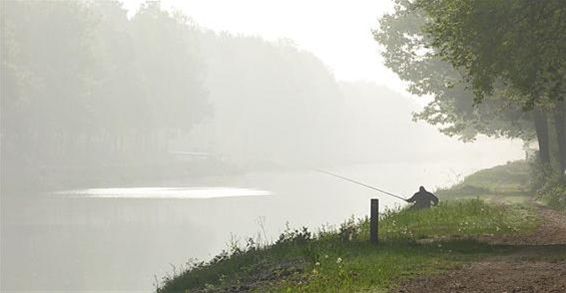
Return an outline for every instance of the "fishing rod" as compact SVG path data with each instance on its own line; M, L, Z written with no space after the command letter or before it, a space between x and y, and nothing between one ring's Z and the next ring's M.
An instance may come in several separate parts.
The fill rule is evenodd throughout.
M378 191L382 193L402 200L406 201L408 200L402 197L386 191L373 186L368 185L364 183L348 178L340 175L329 172L324 170L316 169L315 171L319 172L336 177L365 187L374 190Z
M379 188L372 186L366 184L346 177L320 169L311 169L311 170L322 173L342 179L355 184L360 185L373 190L383 193L383 194L391 196L404 201L407 201L407 199ZM270 160L270 161L282 166L289 166L288 164L278 161L274 160Z

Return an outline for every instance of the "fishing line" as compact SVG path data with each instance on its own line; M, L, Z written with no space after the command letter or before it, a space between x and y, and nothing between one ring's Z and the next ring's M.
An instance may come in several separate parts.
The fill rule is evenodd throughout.
M382 193L402 200L407 201L407 199L389 192L376 187L372 186L366 184L346 177L336 174L324 170L316 169L315 170L315 171L329 175L348 181L365 187Z

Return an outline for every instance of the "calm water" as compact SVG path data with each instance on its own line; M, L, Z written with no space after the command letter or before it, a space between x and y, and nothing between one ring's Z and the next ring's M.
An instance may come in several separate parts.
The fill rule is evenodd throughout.
M288 172L262 172L230 177L207 178L197 186L186 186L181 182L168 183L158 187L106 188L56 192L17 200L5 196L2 201L1 287L3 291L19 290L88 291L152 291L154 279L180 266L190 258L208 259L223 249L231 239L242 242L249 236L267 241L274 240L287 224L292 228L304 225L314 229L326 225L336 225L351 215L362 217L367 214L370 198L377 196L372 191L323 174L305 170ZM475 161L471 162L450 162L434 164L399 164L359 165L329 170L366 182L404 196L410 195L422 184L431 188L453 184L459 176L489 166L487 162ZM379 195L381 208L403 204L398 200Z

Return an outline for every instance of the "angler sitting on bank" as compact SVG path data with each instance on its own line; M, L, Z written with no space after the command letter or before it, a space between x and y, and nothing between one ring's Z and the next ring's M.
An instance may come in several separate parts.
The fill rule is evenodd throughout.
M410 198L406 200L407 202L411 203L415 203L410 209L418 210L423 209L427 209L431 207L431 204L435 205L434 206L438 205L439 199L433 194L429 192L422 186L420 186L419 191L416 193Z

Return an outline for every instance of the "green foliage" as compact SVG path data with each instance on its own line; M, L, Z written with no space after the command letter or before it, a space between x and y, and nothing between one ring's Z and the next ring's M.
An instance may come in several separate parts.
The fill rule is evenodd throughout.
M437 208L415 212L404 210L397 213L387 213L381 223L383 239L410 239L458 237L471 237L489 234L512 234L516 232L527 232L534 228L536 221L527 208L520 206L507 207L503 208L489 205L479 199L462 201L442 201Z
M554 171L552 167L542 163L538 160L532 160L529 164L529 185L530 189L543 203L552 208L560 210L566 210L566 179L562 176Z
M283 232L275 243L275 245L282 244L305 244L312 240L312 236L313 236L311 232L309 232L307 227L303 227L302 229L298 230L299 229L292 230L287 227L287 229Z
M352 217L341 224L337 233L340 239L344 242L354 241L359 239L362 232L362 226L364 226L359 223L356 223L356 220Z
M545 185L540 189L539 188L538 193L546 203L550 207L561 210L566 210L566 181L562 178L556 176L551 179L547 181Z
M471 240L478 236L489 235L511 235L531 232L538 224L532 210L519 206L506 207L489 205L479 200L445 202L436 208L415 212L407 210L385 212L380 221L380 244L376 247L368 242L369 223L367 219L356 221L350 218L334 231L323 231L314 235L304 228L300 230L286 230L276 243L268 246L238 251L229 255L223 253L208 263L201 263L178 275L167 278L157 292L178 292L184 290L207 290L212 291L230 288L260 291L348 292L362 290L385 290L400 278L423 272L432 272L451 267L463 261L501 251L503 248L491 247Z
M385 64L409 84L409 91L419 96L431 96L435 98L420 112L415 114L414 118L424 120L439 127L442 132L451 136L456 135L465 140L473 140L478 133L492 136L519 137L523 139L530 139L533 135L530 114L522 112L520 107L502 98L506 94L505 87L500 88L490 96L486 97L483 104L474 104L474 94L470 89L470 84L459 69L440 57L431 37L424 30L430 21L425 11L414 5L414 1L396 0L396 8L394 13L382 17L379 28L374 31L375 39L386 47L383 53Z
M534 156L528 161L517 161L479 171L467 177L460 183L447 189L442 189L435 192L442 200L447 200L459 198L471 198L480 197L487 200L499 202L524 202L534 196L538 198L548 206L559 209L565 209L566 201L566 183L563 177L556 173L550 166L540 163L538 156Z
M458 197L494 196L499 197L503 197L513 195L526 195L526 192L530 190L530 183L533 178L531 164L525 161L516 161L476 172L468 176L461 182L449 188L437 190L436 193L441 199L448 199Z
M537 197L550 207L561 210L566 210L566 179L559 174L557 174L548 166L546 166L537 161L531 163L532 184L531 189L536 193Z
M157 288L157 292L181 292L198 288L221 288L225 286L232 286L242 283L250 283L268 281L274 278L278 278L280 274L294 273L303 270L306 261L313 262L317 257L312 248L313 234L305 228L292 230L287 227L274 244L267 246L258 245L250 237L244 249L232 243L229 251L223 251L208 262L189 261L182 272L174 271L172 275L167 275L160 280L161 286Z
M485 95L493 94L498 82L510 85L510 90L519 92L513 102L527 109L531 109L537 104L560 100L566 91L566 83L564 83L566 58L563 52L566 46L566 3L560 0L538 1L523 0L515 1L498 0L490 1L458 0L424 1L416 1L416 6L424 11L430 20L425 29L432 41L431 45L435 48L438 55L455 67L462 70L474 89L477 101L482 101Z
M549 179L553 177L553 171L551 167L547 164L543 164L539 159L529 161L529 186L531 191L536 192L542 188L546 184Z
M464 179L464 184L471 186L488 188L494 191L502 191L513 188L519 189L522 188L529 179L529 164L525 161L514 161L506 164L483 170L478 171Z
M566 54L566 2L559 0L540 1L522 0L515 1L501 0L486 1L466 0L413 1L397 0L395 12L382 18L374 37L387 47L384 53L386 64L404 80L409 81L411 92L420 95L432 95L435 99L414 117L441 127L441 131L449 135L458 135L465 140L473 139L478 132L492 136L518 137L527 141L532 140L536 131L541 157L544 162L552 161L547 154L557 143L559 151L557 169L562 175L566 168L566 106L564 99L566 92ZM548 127L548 122L554 122L553 128L556 133L556 142L548 139L554 134Z

